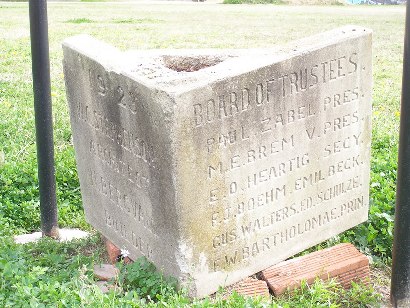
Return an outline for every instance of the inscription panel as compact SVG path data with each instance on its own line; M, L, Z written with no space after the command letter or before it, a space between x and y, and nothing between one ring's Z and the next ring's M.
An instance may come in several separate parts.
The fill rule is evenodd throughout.
M147 106L150 100L149 89L113 72L107 72L103 65L75 50L65 49L64 64L72 129L83 202L87 220L120 248L128 250L133 260L143 255L173 275L179 275L173 254L169 252L169 245L175 245L176 239L167 231L174 228L175 219L168 220L174 210L163 206L173 203L168 192L161 192L162 182L170 182L169 170L163 167L157 157L161 156L165 158L170 156L161 145L166 143L157 124L158 120L150 114L157 113L154 105Z
M179 113L183 123L181 131L179 161L183 170L192 169L190 176L196 185L184 185L183 201L186 237L197 249L198 262L205 260L210 273L226 273L227 280L239 272L254 272L325 240L366 220L369 203L369 160L371 135L371 53L369 36L343 42L258 69L252 72L214 83L205 89L195 90L180 99L186 104ZM180 172L181 181L189 180ZM188 97L196 99L187 102Z

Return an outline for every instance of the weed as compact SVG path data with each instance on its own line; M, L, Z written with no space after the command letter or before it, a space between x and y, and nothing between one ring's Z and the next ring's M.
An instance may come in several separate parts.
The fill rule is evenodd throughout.
M124 266L122 270L121 280L126 290L135 290L141 297L151 299L157 302L159 294L163 298L164 298L175 292L177 284L176 280L170 277L165 277L162 273L158 272L154 264L150 262L145 258L141 257L134 262Z
M352 288L347 290L340 286L336 281L332 279L327 282L316 280L312 285L308 285L306 282L302 282L301 288L297 289L293 291L289 291L282 295L278 299L278 303L283 303L283 307L302 308L330 307L331 308L342 307L363 308L378 304L380 300L380 296L374 292L373 288L362 284L352 283Z

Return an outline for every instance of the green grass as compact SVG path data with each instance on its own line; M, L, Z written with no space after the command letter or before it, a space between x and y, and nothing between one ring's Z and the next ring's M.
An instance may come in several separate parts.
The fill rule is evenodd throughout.
M351 241L379 262L390 263L392 239L397 158L398 132L402 61L402 46L404 30L404 7L400 6L326 6L276 6L272 5L236 6L210 4L198 6L191 3L106 3L102 4L86 3L63 3L49 2L49 29L57 184L58 192L59 222L61 226L88 228L83 215L66 101L63 76L61 43L64 38L77 34L86 33L123 49L138 48L247 48L270 47L295 39L348 24L355 24L373 29L373 72L374 80L373 103L373 133L371 166L370 213L369 221L334 238L332 242ZM38 202L30 49L27 3L11 3L1 2L0 8L0 144L0 237L39 229ZM20 248L2 240L0 250L11 254L26 253L26 248ZM89 267L93 260L78 263L77 271L84 264ZM96 296L103 301L108 300L101 295ZM82 282L77 281L77 291ZM73 281L67 288L74 288Z
M367 307L379 303L379 297L372 288L354 284L352 289L346 290L341 287L335 281L323 282L317 281L310 286L304 284L301 289L294 292L288 292L269 303L268 299L257 298L246 298L234 293L226 298L223 288L218 292L214 298L196 299L192 300L182 291L175 291L172 283L155 270L152 265L142 260L129 265L119 264L122 274L117 281L109 282L117 287L106 294L102 294L96 285L93 275L93 266L104 261L102 247L99 237L95 235L85 240L63 243L59 243L49 239L44 239L35 244L17 245L7 237L0 240L0 307L137 307L260 307L287 308L346 307Z
M224 0L223 3L224 4L284 4L285 2L281 0Z
M142 18L138 19L134 18L129 18L127 19L113 19L112 22L114 23L118 23L122 24L126 23L131 24L144 24L159 23L163 21L159 19Z
M82 24L83 23L92 23L96 22L87 18L74 18L76 19L71 19L66 21L66 23Z

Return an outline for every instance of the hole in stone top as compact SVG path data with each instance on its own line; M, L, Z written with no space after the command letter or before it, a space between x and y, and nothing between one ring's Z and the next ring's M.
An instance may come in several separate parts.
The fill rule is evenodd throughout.
M225 60L225 57L211 56L188 56L184 57L180 56L163 56L162 58L166 67L172 70L179 72L183 71L186 72L192 72L215 65Z

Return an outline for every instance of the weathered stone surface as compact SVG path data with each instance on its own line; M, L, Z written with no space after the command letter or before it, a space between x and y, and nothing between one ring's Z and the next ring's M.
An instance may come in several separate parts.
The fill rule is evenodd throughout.
M87 220L118 247L130 251L131 260L144 255L167 273L178 278L190 287L193 295L202 296L216 291L219 285L229 285L322 241L367 219L371 120L371 31L359 27L349 26L298 41L277 49L234 51L170 51L166 50L122 52L115 48L86 36L70 38L64 42L64 63L67 92L82 194Z
M118 277L119 271L114 265L110 264L99 264L94 266L94 274L96 278L103 281L107 281L116 279Z
M367 257L361 253L351 244L346 243L337 245L333 247L314 252L307 255L282 262L262 271L262 277L267 283L272 292L276 295L280 295L288 289L294 289L301 286L300 285L303 280L310 284L317 278L324 280L332 278L336 278L341 285L346 288L350 287L352 281L358 282L360 281L365 282L369 277L369 261Z

